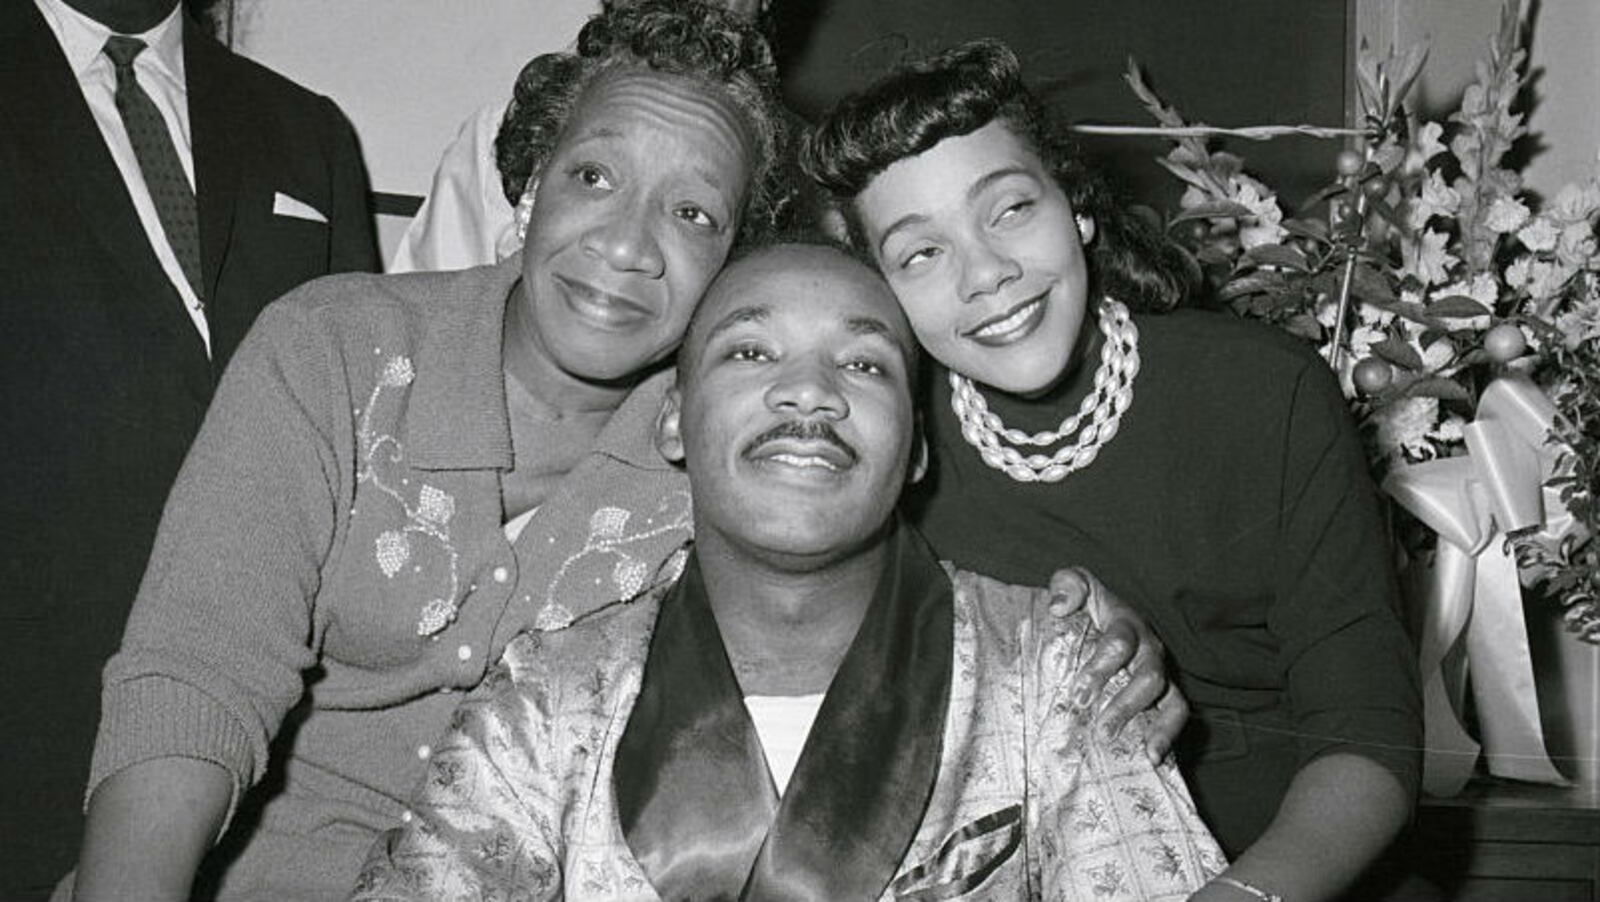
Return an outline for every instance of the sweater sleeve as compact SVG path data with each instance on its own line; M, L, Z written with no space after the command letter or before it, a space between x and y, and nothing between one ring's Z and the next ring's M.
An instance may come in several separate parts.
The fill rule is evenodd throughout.
M350 467L335 450L336 423L349 432L350 405L334 367L328 339L306 321L308 305L284 301L267 308L231 363L166 505L151 558L118 652L105 667L101 719L87 795L109 776L143 761L176 756L212 761L233 775L235 805L242 791L262 777L268 758L268 745L304 691L304 675L314 664L312 613L321 567L332 547ZM293 292L288 298L329 291L324 279Z
M1360 442L1332 375L1323 365L1307 364L1298 380L1285 437L1280 529L1275 574L1278 591L1267 622L1278 642L1296 726L1301 765L1320 755L1341 752L1367 756L1393 773L1413 796L1420 780L1421 708L1416 657L1399 616L1399 595L1380 504Z

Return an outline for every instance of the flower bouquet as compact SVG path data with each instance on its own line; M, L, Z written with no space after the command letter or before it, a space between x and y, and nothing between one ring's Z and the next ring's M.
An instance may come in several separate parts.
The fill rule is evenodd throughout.
M1600 644L1600 407L1600 171L1544 200L1525 192L1507 153L1527 129L1515 106L1526 79L1518 4L1512 0L1459 108L1444 123L1417 121L1404 103L1427 58L1423 47L1379 57L1362 46L1356 76L1363 119L1356 129L1280 125L1227 130L1188 122L1153 91L1131 61L1126 80L1159 124L1153 129L1084 126L1081 131L1155 132L1175 141L1159 163L1185 184L1179 207L1163 224L1191 255L1213 297L1244 315L1275 324L1315 345L1334 368L1364 433L1376 473L1398 505L1397 534L1410 561L1429 570L1422 641L1423 674L1436 670L1462 639L1478 673L1515 629L1526 670L1527 643L1521 608L1522 586L1562 605L1566 627L1580 640ZM1234 154L1212 149L1211 137L1270 138L1289 133L1341 139L1332 183L1292 210ZM1474 679L1482 731L1539 731L1537 704L1530 698L1498 698ZM1461 679L1440 687L1429 681L1429 749L1477 749L1458 724L1435 725L1435 710L1449 701L1459 710ZM1521 724L1493 713L1508 707L1523 708ZM1560 781L1553 770L1509 775ZM1460 787L1459 772L1429 789ZM1493 770L1497 739L1485 735Z

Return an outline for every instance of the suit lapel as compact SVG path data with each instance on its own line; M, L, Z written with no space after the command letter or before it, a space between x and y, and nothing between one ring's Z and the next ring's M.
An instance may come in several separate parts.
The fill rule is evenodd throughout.
M248 106L240 96L236 80L228 77L229 52L186 18L184 22L183 39L201 247L204 299L214 327L221 320L220 309L222 301L218 288L223 261L233 233L239 172L240 151L235 145L239 135L248 134L248 123L237 121Z
M58 196L69 200L85 229L104 250L104 258L83 260L87 267L116 266L123 270L126 302L116 313L134 313L165 331L193 339L188 342L203 359L204 349L184 311L182 301L161 267L145 233L122 177L54 36L33 2L8 3L0 18L0 97L4 98L0 114L12 120L0 123L37 163L37 176L55 181Z

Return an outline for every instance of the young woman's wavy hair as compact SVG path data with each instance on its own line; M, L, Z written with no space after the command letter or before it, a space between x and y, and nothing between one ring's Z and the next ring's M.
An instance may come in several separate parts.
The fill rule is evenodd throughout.
M1096 235L1086 248L1093 291L1119 299L1137 311L1161 312L1180 304L1196 280L1192 265L1180 249L1143 219L1129 212L1113 195L1104 179L1088 166L1080 150L1023 82L1017 56L998 40L978 40L902 66L864 90L843 99L803 137L800 148L800 168L837 202L853 242L862 243L864 237L853 202L874 178L898 160L923 153L946 138L968 134L999 119L1031 146L1064 192L1075 213L1094 217Z
M792 204L794 179L788 168L790 128L778 98L778 85L772 49L756 24L721 7L692 0L641 0L627 3L609 2L581 28L574 51L544 54L530 60L521 71L495 141L496 162L507 199L515 205L533 174L540 171L557 145L569 116L587 87L600 75L615 68L643 66L691 79L733 101L755 146L750 189L740 220L740 241L781 226Z

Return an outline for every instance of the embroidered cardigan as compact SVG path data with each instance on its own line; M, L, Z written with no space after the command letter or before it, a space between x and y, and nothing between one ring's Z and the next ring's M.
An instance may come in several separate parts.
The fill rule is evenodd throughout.
M1063 692L1087 657L1092 635L1087 615L1052 616L1047 591L1008 586L973 574L950 570L954 595L953 660L937 779L912 843L882 898L921 899L1182 900L1226 865L1170 760L1157 767L1147 762L1137 726L1111 742L1069 717ZM374 846L352 897L361 902L420 899L653 900L659 898L623 834L612 775L619 743L639 693L653 627L667 590L659 589L562 630L517 636L496 672L463 704L418 788L415 817Z
M520 272L520 254L501 264L457 273L340 276L314 281L268 307L236 355L169 500L152 558L120 650L106 668L102 720L89 792L110 775L138 762L169 756L194 757L224 766L236 784L235 802L272 770L274 778L242 799L253 815L223 839L231 859L218 891L223 898L336 898L346 893L373 835L399 823L407 798L463 690L477 685L513 635L535 624L560 624L585 608L635 594L690 532L687 480L655 453L649 434L670 374L659 374L636 390L613 417L592 451L540 508L513 547L504 536L499 479L513 464L500 352L505 301Z

